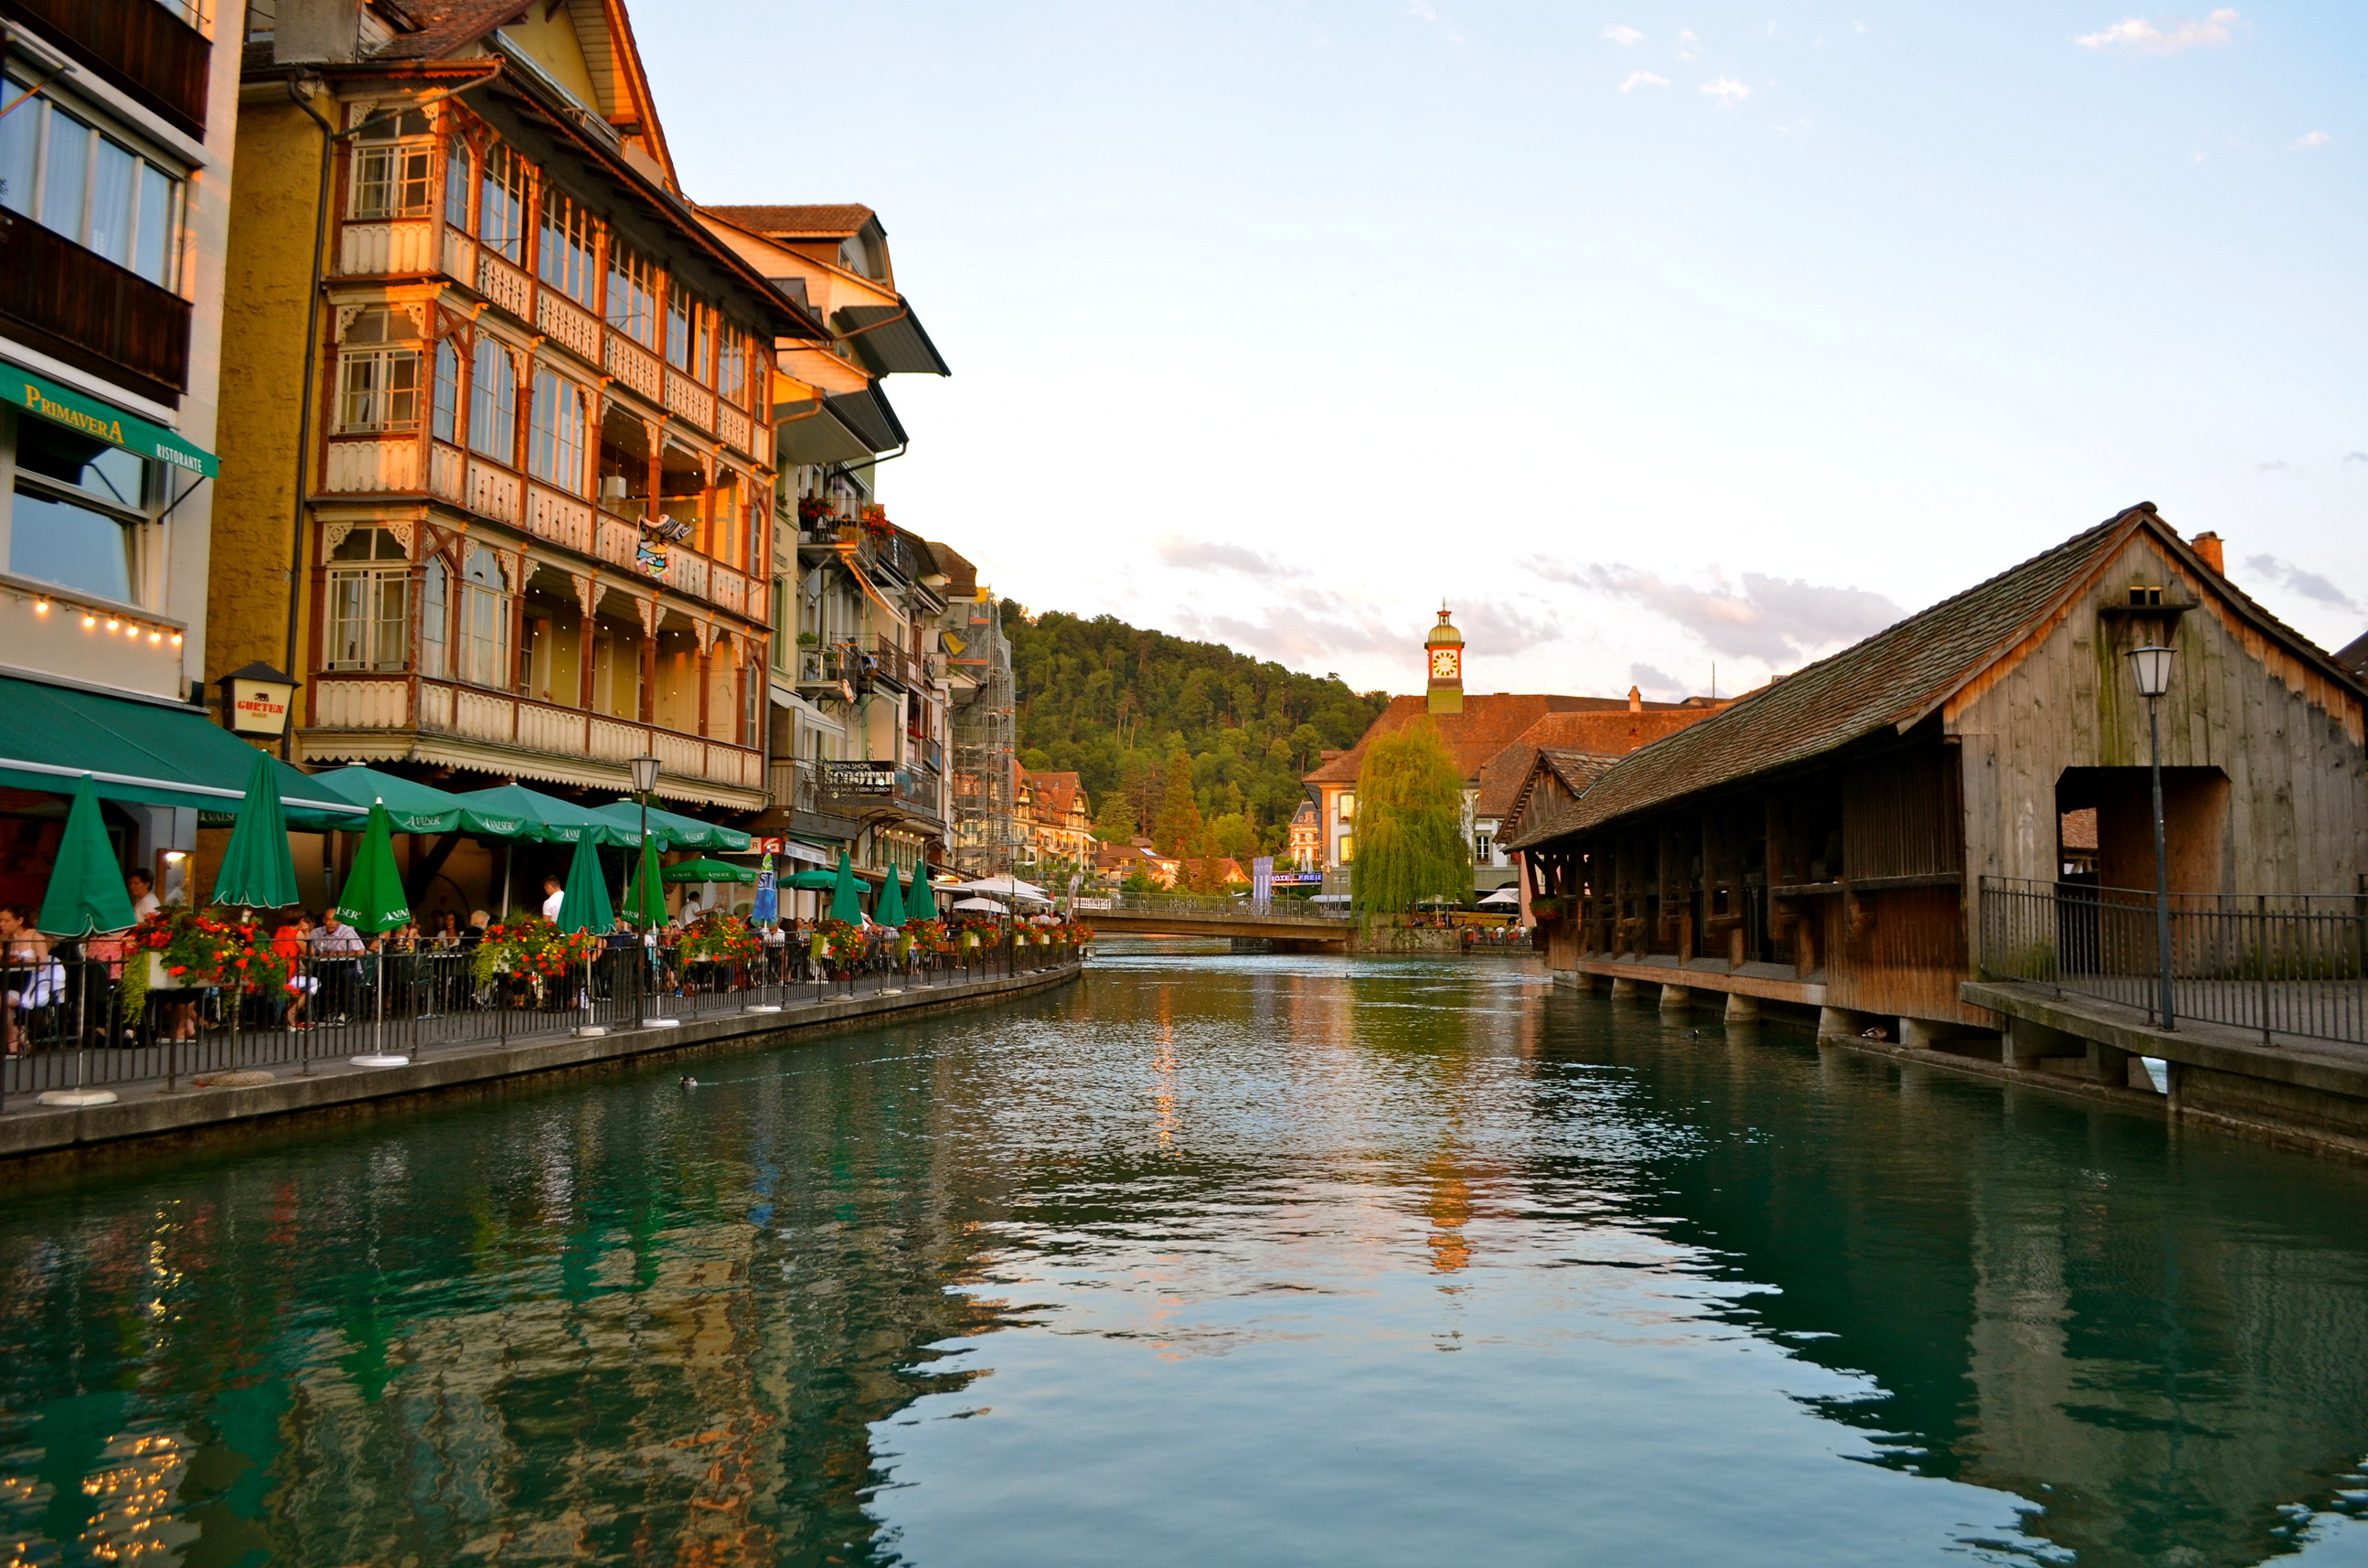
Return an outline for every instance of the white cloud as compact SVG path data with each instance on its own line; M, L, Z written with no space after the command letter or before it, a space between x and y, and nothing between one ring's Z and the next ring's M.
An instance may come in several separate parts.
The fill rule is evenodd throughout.
M2225 7L2211 11L2201 22L2181 17L2168 17L2157 19L2130 17L2098 32L2078 36L2072 40L2081 47L2094 51L2118 50L2163 55L2200 47L2220 48L2233 43L2243 20L2237 9Z
M1645 36L1642 31L1627 26L1615 24L1606 27L1601 33L1602 38L1623 47L1632 46L1643 40Z
M1691 61L1697 58L1699 40L1696 34L1690 29L1682 29L1677 37L1677 58L1681 61Z
M2347 465L2354 462L2368 463L2368 451L2356 450L2348 451L2342 460Z
M2274 460L2259 462L2255 465L2256 471L2263 472L2292 472L2291 465L2283 460Z
M1164 563L1178 569L1209 572L1232 572L1260 578L1292 578L1308 575L1307 569L1240 545L1201 539L1169 536L1156 541L1155 550Z
M2323 575L2302 569L2268 553L2247 558L2243 563L2247 570L2278 584L2303 597L2330 608L2358 613L2361 607L2346 593Z
M1862 35L1869 31L1867 25L1862 21L1854 21L1853 26L1855 31Z
M2297 139L2292 145L2291 151L2309 151L2326 147L2331 143L2333 137L2324 131L2313 131Z
M1773 37L1777 34L1778 27L1777 21L1771 18L1767 24L1766 30L1766 36Z
M1531 557L1519 563L1520 571L1634 604L1690 631L1714 653L1784 664L1855 642L1899 619L1905 612L1884 596L1853 587L1836 587L1752 573L1743 574L1738 585L1714 571L1708 588L1669 582L1651 573L1619 563L1578 567L1549 558Z
M1619 90L1624 94L1640 85L1665 86L1670 85L1668 78L1645 71L1633 72L1623 82Z
M1409 0L1406 8L1407 13L1438 28L1449 42L1459 44L1465 42L1463 36L1443 19L1434 0Z
M1713 82L1702 85L1699 91L1717 97L1723 105L1730 106L1748 97L1751 89L1740 81L1723 75Z

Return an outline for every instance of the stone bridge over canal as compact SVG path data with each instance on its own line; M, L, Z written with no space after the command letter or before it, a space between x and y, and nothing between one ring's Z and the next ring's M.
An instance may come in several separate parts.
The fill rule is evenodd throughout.
M1302 904L1286 912L1281 903L1261 915L1245 899L1157 894L1078 900L1076 916L1101 935L1210 937L1271 942L1278 951L1349 951L1356 926L1347 915L1318 913Z

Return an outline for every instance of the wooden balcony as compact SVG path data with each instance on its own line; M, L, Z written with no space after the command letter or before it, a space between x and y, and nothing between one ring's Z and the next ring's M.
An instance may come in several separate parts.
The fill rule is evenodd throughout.
M0 209L0 326L31 347L110 380L158 403L176 405L187 384L191 308L185 300L20 215ZM133 1L163 16L152 0Z
M622 788L630 757L655 754L670 778L714 786L697 797L752 806L766 787L765 757L756 749L472 686L410 676L322 673L312 682L310 722L299 734L305 757L320 760L427 756L456 766L511 771L549 781Z
M211 44L204 35L154 0L0 0L0 18L26 25L68 47L80 63L188 135L202 142L206 129Z

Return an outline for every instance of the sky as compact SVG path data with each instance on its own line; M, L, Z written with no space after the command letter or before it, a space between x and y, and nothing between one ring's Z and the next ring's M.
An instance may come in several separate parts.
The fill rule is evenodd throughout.
M863 201L881 214L902 289L955 373L886 382L913 446L877 472L893 518L969 556L998 592L1034 609L1110 614L1379 689L1419 689L1421 638L1443 601L1466 633L1468 689L1729 694L1825 654L2146 499L2184 533L2221 533L2234 580L2323 647L2368 630L2367 6L2328 3L2132 11L2126 0L1764 6L1363 0L980 6L940 0L640 0L632 17L685 190L702 202Z

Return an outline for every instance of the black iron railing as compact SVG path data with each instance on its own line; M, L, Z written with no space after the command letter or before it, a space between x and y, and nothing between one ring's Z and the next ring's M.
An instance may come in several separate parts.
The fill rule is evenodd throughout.
M0 1004L0 1109L24 1109L45 1092L149 1083L171 1089L226 1072L263 1069L305 1073L359 1057L420 1057L450 1049L503 1045L594 1027L620 1031L660 1017L682 1020L989 979L1061 966L1083 956L1074 946L1015 942L1008 935L988 934L974 946L897 957L884 943L849 961L814 961L794 937L767 947L749 963L681 962L677 949L633 945L612 948L562 975L536 976L498 971L480 980L472 952L454 950L306 958L288 988L251 992L221 985L151 989L137 1007L125 1007L121 962L78 956L72 942L35 958L19 946L6 971Z
M2275 1035L2368 1044L2368 899L2353 896L2171 893L2169 902L2172 1018L2220 1024ZM2131 1007L2161 1023L2159 997L2165 955L2157 932L2155 894L2148 891L1985 877L1980 885L1980 972L1987 978L2022 982Z

